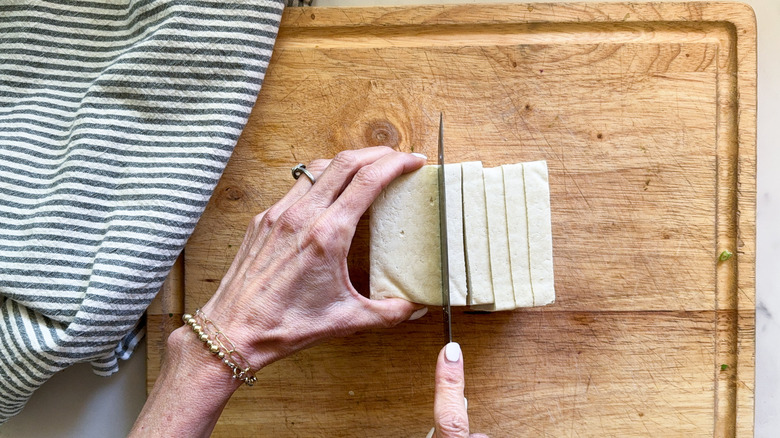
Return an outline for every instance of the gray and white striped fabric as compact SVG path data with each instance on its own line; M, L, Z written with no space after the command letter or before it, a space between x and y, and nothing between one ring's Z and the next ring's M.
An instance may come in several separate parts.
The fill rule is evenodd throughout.
M143 334L138 321L160 287L206 205L253 107L269 61L283 7L283 0L1 0L0 5L0 423L19 412L33 391L57 371L77 362L91 362L97 374L109 375L117 370L117 358L126 358Z

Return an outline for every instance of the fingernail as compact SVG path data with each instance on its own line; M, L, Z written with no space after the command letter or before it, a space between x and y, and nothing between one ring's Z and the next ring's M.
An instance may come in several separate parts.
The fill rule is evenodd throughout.
M412 314L409 318L408 320L411 321L416 320L420 318L425 315L428 311L428 307L424 307L420 309L419 309Z
M449 342L445 347L445 357L447 361L453 363L457 362L460 358L461 354L461 349L459 344L455 342Z
M464 404L466 409L468 410L468 401L466 397L464 397Z
M411 155L427 160L427 156L423 154L419 153L411 153Z

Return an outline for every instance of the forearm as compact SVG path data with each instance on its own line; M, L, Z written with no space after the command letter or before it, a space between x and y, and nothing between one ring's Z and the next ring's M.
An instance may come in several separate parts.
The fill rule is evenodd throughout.
M168 340L166 354L160 373L143 409L130 434L131 437L176 436L206 437L210 435L221 413L233 392L238 388L241 382L232 378L231 372L222 362L212 355L196 337L189 326L185 325L172 333Z

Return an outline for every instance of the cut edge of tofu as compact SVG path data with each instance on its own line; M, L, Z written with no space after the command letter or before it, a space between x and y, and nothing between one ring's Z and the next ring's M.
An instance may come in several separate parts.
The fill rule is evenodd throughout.
M551 208L549 192L549 179L546 161L523 162L524 178L526 189L526 209L528 220L528 236L529 254L533 255L529 260L530 264L531 284L534 297L534 306L544 306L555 302L551 220Z
M468 294L467 301L468 305L479 305L494 303L494 296L491 278L491 270L489 254L489 244L487 230L487 217L482 163L479 161L461 162L462 176L462 187L464 242ZM477 223L477 227L470 228L467 223Z
M475 307L476 310L502 311L516 309L510 269L492 269L495 266L510 266L509 251L509 244L506 220L506 207L504 185L503 168L499 167L483 168L483 174L486 198L486 211L488 230L489 253L491 269L491 276L494 296L494 302L488 305Z
M467 283L468 276L466 272L462 191L462 167L460 162L459 163L445 164L446 190L447 201L446 205L447 213L447 234L448 260L450 276L449 280L450 302L452 306L463 306L467 305L468 288ZM455 218L451 223L450 218Z
M523 167L522 163L502 165L504 178L505 200L507 223L507 232L509 244L510 271L516 307L533 307L534 301L530 270L530 253L528 243L528 224L526 204L526 198Z

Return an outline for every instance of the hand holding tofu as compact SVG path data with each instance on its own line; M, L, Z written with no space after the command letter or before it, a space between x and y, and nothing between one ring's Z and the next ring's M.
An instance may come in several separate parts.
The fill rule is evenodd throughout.
M368 328L392 326L408 319L421 306L402 300L371 301L357 292L350 280L347 267L347 256L358 221L387 184L400 175L418 169L425 162L421 157L382 147L342 152L332 160L315 161L309 168L317 180L314 184L307 178L300 178L283 198L251 222L237 255L215 294L202 309L244 351L248 361L258 367L327 338L346 335Z

